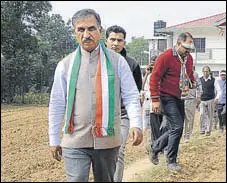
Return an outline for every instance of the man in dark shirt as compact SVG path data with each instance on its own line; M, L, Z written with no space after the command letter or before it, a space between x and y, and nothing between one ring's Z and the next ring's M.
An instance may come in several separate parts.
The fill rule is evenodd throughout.
M201 80L202 90L200 108L200 134L205 134L208 136L211 134L213 117L214 115L214 107L215 89L215 84L214 86L215 79L209 75L211 71L209 66L204 66L202 72L203 70L203 76L199 79Z
M177 157L180 139L182 135L184 122L184 100L187 96L189 91L189 84L194 85L195 88L195 79L193 75L193 59L190 53L194 46L192 35L189 33L181 33L178 37L176 46L172 49L169 49L162 53L158 58L154 68L153 73L150 79L150 89L152 101L152 108L155 113L160 113L162 107L162 111L165 115L167 120L170 127L168 131L160 136L152 145L153 157L154 162L158 162L158 153L162 151L165 146L168 145L167 150L167 167L169 170L178 171L182 168L177 164Z
M140 67L139 65L134 58L130 57L126 55L126 51L124 47L125 45L126 32L122 27L116 25L109 27L106 31L106 44L107 48L109 48L122 55L126 60L131 70L139 92L142 88L142 77ZM122 144L119 150L119 154L114 177L114 181L117 182L121 182L123 177L124 165L124 151L129 131L129 120L125 106L124 107L122 100L121 103L121 136Z

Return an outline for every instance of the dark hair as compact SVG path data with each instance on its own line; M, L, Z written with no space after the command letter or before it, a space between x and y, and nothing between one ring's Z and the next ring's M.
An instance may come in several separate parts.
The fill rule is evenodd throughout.
M221 70L220 73L223 72L227 73L226 72L226 70Z
M97 21L98 26L100 29L101 25L101 20L99 14L97 13L92 9L83 9L78 11L73 15L72 19L72 23L73 27L74 27L77 20L83 18L90 17L88 16L94 15Z
M183 32L185 33L181 33L178 37L177 42L183 41L184 43L188 37L189 38L193 39L192 35L188 32Z
M157 57L156 55L153 55L151 58L152 61L156 61Z
M124 36L124 40L126 37L126 33L125 29L117 25L114 25L112 26L108 28L107 27L106 34L106 38L108 38L110 33L112 32L117 33L122 33Z

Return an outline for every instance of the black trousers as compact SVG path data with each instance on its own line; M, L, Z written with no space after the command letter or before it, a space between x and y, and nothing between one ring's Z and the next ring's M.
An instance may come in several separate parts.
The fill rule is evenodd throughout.
M226 127L226 116L225 118L226 114L224 115L222 115L222 114L224 107L226 104L217 104L218 115L219 121L219 125L220 129L224 128L225 125Z
M151 132L151 136L152 142L156 140L161 136L161 132L160 128L163 116L160 114L150 113L150 120Z
M170 163L175 163L177 159L177 157L179 146L180 139L182 135L183 131L184 121L184 114L185 116L184 109L184 100L182 100L172 96L163 96L159 99L161 99L161 104L163 112L167 119L169 126L169 130L164 133L156 140L154 142L152 146L153 151L157 153L160 152L167 146L167 162Z

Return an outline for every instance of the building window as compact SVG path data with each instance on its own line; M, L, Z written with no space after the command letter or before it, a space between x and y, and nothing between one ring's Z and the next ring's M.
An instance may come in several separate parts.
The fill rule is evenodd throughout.
M165 39L158 39L158 49L160 52L164 52L166 50L167 46L167 40Z
M194 38L193 41L194 39L194 43L196 50L196 52L205 52L205 38Z

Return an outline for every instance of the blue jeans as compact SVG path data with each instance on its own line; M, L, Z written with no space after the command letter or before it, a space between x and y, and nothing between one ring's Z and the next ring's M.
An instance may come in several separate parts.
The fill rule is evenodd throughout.
M184 100L182 100L172 96L163 96L159 99L161 99L161 103L162 109L168 122L169 130L164 133L156 140L155 141L152 147L153 151L156 153L161 152L167 145L167 163L175 163L177 159L178 150L181 136L182 136L184 123Z
M89 178L90 167L92 163L94 179L95 182L114 182L114 173L116 168L116 164L118 156L119 147L112 148L108 149L104 149L84 148L67 148L63 147L63 153L65 169L67 178L67 182L88 182Z

